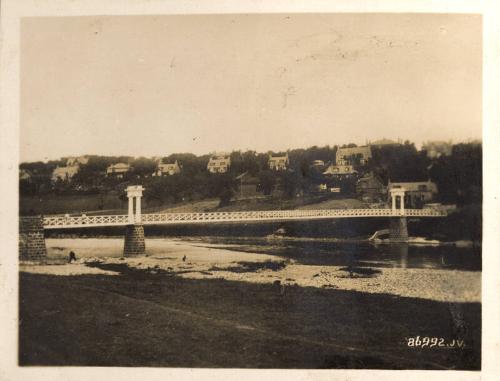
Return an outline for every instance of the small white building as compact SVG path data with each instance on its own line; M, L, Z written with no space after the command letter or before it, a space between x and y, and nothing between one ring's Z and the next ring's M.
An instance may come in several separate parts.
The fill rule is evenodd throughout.
M325 162L322 160L314 160L313 162L312 160L310 167L313 168L321 169L325 167Z
M323 175L330 176L348 176L357 174L357 172L352 165L330 165L323 173Z
M389 181L387 188L389 195L391 190L400 188L405 190L405 203L406 207L411 207L416 208L421 207L425 204L433 201L438 193L438 189L435 183L429 180L424 182L393 182Z
M61 180L66 181L70 180L73 176L79 172L81 165L86 165L89 161L88 157L82 156L77 157L68 157L66 160L66 166L60 167L56 167L53 171L51 180L53 181Z
M207 165L207 170L211 173L227 173L229 170L231 163L230 155L228 154L215 154L211 156Z
M124 174L128 173L129 172L131 168L129 164L127 163L118 163L108 166L108 167L106 171L106 175L109 176L114 176L118 178L123 178Z
M55 182L59 180L66 181L70 180L79 170L80 169L79 165L72 165L74 166L56 167L53 171L51 180Z
M286 155L275 156L271 155L269 156L268 165L270 170L281 171L287 170L287 169L289 165L289 160L288 153L284 154Z
M153 174L153 176L168 176L177 174L181 172L181 168L177 160L173 163L164 163L160 162L156 170Z

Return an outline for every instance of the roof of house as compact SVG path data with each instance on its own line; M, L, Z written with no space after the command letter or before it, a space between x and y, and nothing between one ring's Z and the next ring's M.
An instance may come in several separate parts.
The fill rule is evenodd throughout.
M73 175L77 173L79 169L79 167L77 166L66 166L62 167L56 167L53 171L53 176L58 176Z
M369 146L359 146L361 147L340 148L338 148L336 155L338 157L342 157L361 154L364 158L371 158L371 147Z
M210 158L219 159L225 158L229 158L230 156L230 154L225 152L214 152L210 154Z
M389 181L388 186L387 185L388 189L389 190L393 188L403 188L407 191L421 191L420 186L425 185L427 186L427 190L438 193L437 192L437 185L433 182L429 180L428 181L414 182L393 182Z
M284 155L282 154L275 155L271 154L269 156L269 161L284 160L289 160L288 153L285 154Z
M114 163L116 164L112 164L107 168L110 169L128 169L130 168L130 164L126 163Z
M259 183L259 179L257 177L253 176L247 171L237 176L235 179L247 184L255 184Z
M229 165L230 161L230 156L219 156L215 157L211 157L209 160L209 164L220 165Z
M244 177L248 175L248 172L245 172L239 175L234 179L239 180L240 180L244 178Z
M341 174L353 174L357 173L356 169L355 171L352 165L331 165L322 173L326 175Z
M322 160L314 160L310 163L313 165L325 165L325 162Z

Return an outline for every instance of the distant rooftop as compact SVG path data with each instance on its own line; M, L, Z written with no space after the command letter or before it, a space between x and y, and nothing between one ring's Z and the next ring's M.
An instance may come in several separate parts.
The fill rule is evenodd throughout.
M392 139L383 138L382 139L376 140L372 142L369 142L368 145L376 146L391 145L401 145L402 143L401 139L398 139L398 141L390 140Z

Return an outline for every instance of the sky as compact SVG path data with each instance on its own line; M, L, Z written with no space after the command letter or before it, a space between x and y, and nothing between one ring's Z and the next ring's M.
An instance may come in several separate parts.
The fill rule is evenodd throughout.
M482 70L481 17L477 15L440 14L276 14L64 17L24 18L21 23L21 115L20 138L21 161L33 161L85 154L147 156L164 155L179 152L203 153L251 149L261 152L350 143L360 144L383 138L410 140L418 145L427 140L451 140L455 142L481 138L481 74Z

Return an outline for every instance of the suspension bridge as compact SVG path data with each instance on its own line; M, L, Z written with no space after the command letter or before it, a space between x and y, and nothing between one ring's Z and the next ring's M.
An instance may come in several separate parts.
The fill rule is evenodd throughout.
M391 240L400 242L408 239L408 235L406 217L412 217L425 218L446 216L446 212L430 208L424 209L407 209L404 205L405 189L391 189L391 198L392 204L390 208L368 209L283 210L227 212L177 213L141 214L141 199L144 188L140 185L127 187L128 205L128 214L121 215L73 216L54 216L20 217L20 258L27 258L38 257L46 255L44 236L44 230L120 226L126 226L124 252L126 256L145 254L144 225L170 225L193 224L276 222L318 220L323 220L343 218L389 218L390 226L389 230Z

